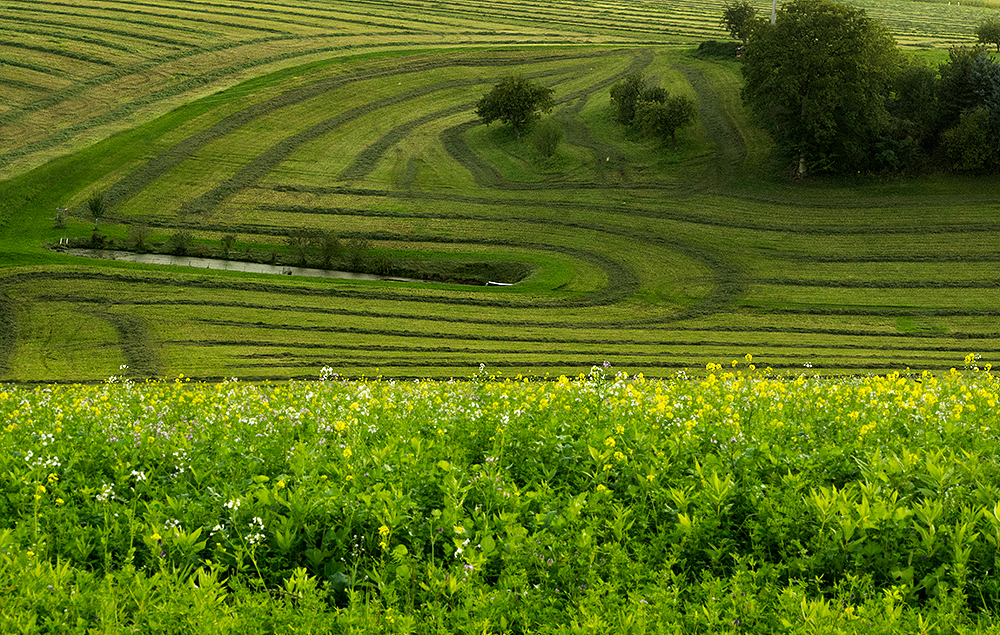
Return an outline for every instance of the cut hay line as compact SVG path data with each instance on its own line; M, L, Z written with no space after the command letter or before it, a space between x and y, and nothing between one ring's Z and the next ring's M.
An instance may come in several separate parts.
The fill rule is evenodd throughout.
M67 74L59 69L50 66L46 66L27 61L14 59L7 57L0 57L0 66L8 66L33 71L45 75L61 78L68 78ZM0 123L3 123L3 119L0 117Z
M61 49L39 45L17 40L0 39L0 46L8 47L16 50L21 50L44 54L59 58L64 58L70 60L83 62L100 66L111 67L116 66L116 61L103 58L76 51Z
M137 30L130 30L100 26L91 22L78 24L70 22L27 17L22 15L15 17L0 16L0 22L13 24L20 31L25 31L21 25L28 24L46 27L50 27L50 30L40 33L54 36L65 37L66 30L75 31L84 31L88 33L99 33L137 41L185 48L193 46L192 42L141 32ZM130 49L122 45L125 51Z
M242 4L232 4L178 1L174 4L184 5L209 6L216 10L221 8L239 12L255 12L269 15L287 15L302 18L317 19L321 22L310 25L319 28L330 28L330 23L341 23L390 29L400 32L414 32L410 25L419 24L437 27L456 25L446 22L428 19L422 14L402 14L394 7L381 13L353 11L350 5L338 6L327 6L314 9L315 13L304 13L298 6L254 1ZM372 18L388 19L399 22L399 25L392 25L377 21ZM342 16L361 16L357 18L346 18Z
M249 31L255 33L267 33L283 35L293 34L286 30L202 17L196 11L193 15L173 13L175 14L124 8L129 5L136 6L150 6L156 8L172 9L167 6L116 1L113 8L93 7L89 9L94 12L107 11L107 15L100 13L87 13L87 17L99 17L113 20L122 15L129 16L142 16L150 18L157 23L166 20L175 20L179 22L222 27L238 31ZM74 4L42 0L32 0L33 6L69 8L75 8ZM232 17L232 13L220 12L202 12L209 15L218 15Z

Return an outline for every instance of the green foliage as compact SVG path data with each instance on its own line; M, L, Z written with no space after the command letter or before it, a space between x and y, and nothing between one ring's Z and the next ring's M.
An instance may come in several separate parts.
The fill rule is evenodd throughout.
M662 87L647 85L642 72L637 72L629 75L612 86L610 90L611 103L614 109L616 122L626 125L633 125L640 102L650 102L661 103L665 101L667 94Z
M102 191L92 195L87 201L87 209L94 221L94 230L97 231L98 227L98 220L102 217L106 215L110 208L107 195Z
M149 246L149 241L151 234L151 230L148 225L141 223L138 223L129 225L128 234L128 238L131 249L140 252L146 251Z
M954 169L961 171L981 171L987 168L995 168L1000 162L1000 149L996 127L991 124L990 113L983 107L970 112L961 114L958 124L946 131L942 138L942 146L953 165Z
M977 27L975 32L979 42L985 45L992 44L996 46L999 53L1000 51L1000 19L995 16L991 16L987 18Z
M715 40L708 40L700 43L696 50L693 53L695 57L703 59L735 60L740 50L741 44L734 42L722 42Z
M551 118L547 118L539 123L534 129L532 135L532 141L537 151L543 156L548 157L552 157L555 153L564 135L563 131L559 124Z
M194 238L192 233L187 230L179 230L168 239L167 246L168 253L180 256L189 255L194 247Z
M721 23L723 27L727 29L732 37L739 40L745 45L752 32L758 25L757 9L747 0L738 0L730 4L726 3L722 16Z
M568 628L593 632L895 633L900 632L996 632L1000 588L994 576L1000 544L1000 456L995 449L1000 381L971 354L963 371L906 377L896 373L845 378L770 375L757 371L749 354L729 367L708 363L703 374L660 381L610 374L607 365L549 382L499 381L484 368L467 382L341 381L330 367L319 371L324 380L283 384L156 382L137 384L117 376L98 386L0 386L0 464L6 475L0 499L0 582L5 590L4 629L28 632L174 631L222 632L477 632L486 629L560 634Z
M886 102L890 86L900 62L900 54L892 38L882 26L861 10L827 0L797 0L782 5L775 24L753 30L743 58L744 79L743 100L774 138L785 157L797 164L797 172L853 171L872 164L872 141L882 135L887 124Z
M677 147L676 130L694 123L697 113L695 102L686 96L670 96L664 102L648 101L640 102L637 108L635 119L636 124L646 135L664 142L670 141L675 151Z
M539 118L540 114L550 112L554 105L552 89L519 75L508 75L495 84L491 91L483 96L476 104L476 114L484 124L488 125L496 120L512 126L516 136L520 139L522 131L531 122Z

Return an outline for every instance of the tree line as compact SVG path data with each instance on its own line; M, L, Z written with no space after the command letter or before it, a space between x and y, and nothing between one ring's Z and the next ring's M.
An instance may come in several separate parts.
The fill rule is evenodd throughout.
M790 168L800 175L816 172L852 173L909 172L940 170L971 172L996 172L1000 166L1000 66L986 46L995 45L1000 52L1000 20L991 17L977 28L978 45L951 48L948 60L936 66L904 54L884 26L861 10L828 0L791 0L778 9L774 23L759 17L748 1L727 5L721 21L734 37L742 41L743 101L762 125L772 134L778 149Z

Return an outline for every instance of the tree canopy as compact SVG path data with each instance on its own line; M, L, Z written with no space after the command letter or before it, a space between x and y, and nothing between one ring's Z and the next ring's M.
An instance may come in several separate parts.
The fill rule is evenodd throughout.
M618 122L630 126L635 120L638 105L642 102L652 102L663 103L667 97L666 89L652 85L647 85L645 78L641 72L631 74L613 85L610 91L611 103L615 110L615 117Z
M977 28L976 33L979 42L985 45L992 44L996 46L998 52L1000 52L1000 18L993 16L986 18Z
M669 96L663 102L649 101L641 101L637 109L635 120L639 127L648 135L659 139L664 142L671 141L676 151L677 145L676 130L694 122L697 113L695 102L686 96Z
M518 75L511 75L503 78L486 94L477 102L476 113L487 126L495 120L512 126L516 136L520 138L522 131L530 122L539 117L540 112L549 112L553 108L552 89Z
M642 73L633 73L612 86L610 94L616 120L627 126L634 126L644 134L662 141L672 141L675 150L677 147L676 130L694 122L696 114L695 101L683 96L670 96L666 89L647 82Z
M867 169L875 143L888 121L887 103L891 84L897 73L902 59L894 40L880 24L866 15L865 11L826 0L793 0L780 7L774 25L764 23L752 30L743 58L745 84L742 98L774 137L779 147L797 166L800 174L810 171L843 171Z
M751 33L758 21L757 16L757 11L751 3L745 0L741 0L732 4L727 3L722 16L722 24L730 33L732 37L741 40L745 46Z

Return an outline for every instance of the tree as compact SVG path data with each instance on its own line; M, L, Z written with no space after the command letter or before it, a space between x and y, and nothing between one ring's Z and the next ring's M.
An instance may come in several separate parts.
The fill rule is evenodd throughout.
M93 194L88 200L87 207L94 219L95 224L94 228L95 232L98 228L98 220L106 214L110 206L104 191Z
M490 93L486 94L477 102L476 113L486 125L498 120L502 123L511 125L517 137L521 137L522 129L540 116L539 112L549 112L553 108L552 89L517 75L511 75L500 80L493 88Z
M644 101L638 105L635 120L638 126L648 135L659 139L665 143L669 138L675 151L677 147L676 130L694 122L697 113L695 102L686 96L674 96L667 98L664 102Z
M884 135L889 123L887 108L891 83L903 59L893 39L881 25L868 17L864 11L826 0L793 0L778 10L775 25L762 25L752 31L742 60L745 82L742 94L745 103L773 135L780 151L797 164L800 175L808 171L851 171L865 169L870 165L877 140Z
M611 102L615 109L615 117L618 122L627 125L631 125L635 119L636 109L639 103L645 101L657 102L661 103L666 100L667 94L666 90L660 87L647 85L642 73L638 72L629 75L612 86L610 93Z
M741 40L745 46L752 31L758 22L756 9L745 0L732 3L731 5L727 3L723 13L721 22L722 26L728 29L733 38Z
M995 44L999 53L1000 51L1000 19L994 16L990 16L983 21L977 28L975 32L980 43L985 44Z

